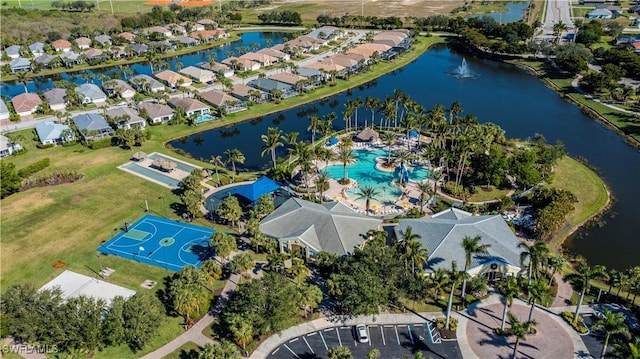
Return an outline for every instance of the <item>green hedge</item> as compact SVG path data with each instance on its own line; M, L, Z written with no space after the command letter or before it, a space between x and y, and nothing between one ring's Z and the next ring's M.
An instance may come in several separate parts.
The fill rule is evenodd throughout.
M50 161L49 158L45 158L41 160L21 169L18 171L18 175L23 178L26 178L37 172L42 170L46 168L50 165Z
M589 331L585 324L584 323L583 317L579 315L577 321L574 320L574 314L568 311L564 311L562 314L563 319L569 323L578 333L583 334L587 334Z
M112 139L110 138L104 138L104 139L93 141L89 143L88 143L87 147L91 149L98 149L110 147L112 146Z

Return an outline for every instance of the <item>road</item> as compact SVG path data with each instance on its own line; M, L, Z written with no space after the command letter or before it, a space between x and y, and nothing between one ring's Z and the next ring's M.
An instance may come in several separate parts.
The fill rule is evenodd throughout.
M570 0L547 0L544 15L543 23L542 27L543 33L537 36L538 39L550 41L554 39L554 33L553 29L554 25L560 22L560 21L566 25L569 33L573 33L575 26L572 20L572 12Z

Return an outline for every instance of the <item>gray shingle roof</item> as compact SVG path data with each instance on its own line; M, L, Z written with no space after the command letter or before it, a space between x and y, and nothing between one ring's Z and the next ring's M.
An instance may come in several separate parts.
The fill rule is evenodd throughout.
M267 235L282 240L296 240L303 243L312 250L316 252L325 251L339 255L351 254L355 247L359 247L365 240L365 235L368 230L377 228L382 222L382 220L357 214L343 204L336 202L330 202L322 205L295 198L290 198L273 212L261 221L260 230Z
M11 57L14 56L20 56L20 52L21 48L19 45L13 45L6 48L5 47L5 51L6 55Z
M93 101L102 99L106 99L106 95L97 85L89 83L84 83L76 88L75 91L80 94L92 100Z
M91 131L93 130L98 131L106 129L112 130L110 126L103 116L97 113L85 113L73 117L73 120L77 127L80 132L84 130Z
M470 269L492 261L499 261L514 267L520 268L520 254L522 250L516 246L520 243L502 217L498 215L473 216L466 212L456 209L452 209L438 213L431 218L423 219L401 219L395 230L397 238L401 239L400 231L404 232L410 226L414 234L421 235L419 240L428 251L429 259L425 268L432 271L440 268L449 269L452 261L456 261L460 267L465 265L465 253L462 247L462 241L465 236L474 237L481 236L480 244L489 244L488 255L474 255Z
M66 90L62 88L53 88L49 90L44 92L43 95L49 105L53 105L66 104Z
M35 128L39 138L43 143L48 140L56 140L62 137L62 132L66 130L70 129L68 125L65 125L50 121L36 123Z

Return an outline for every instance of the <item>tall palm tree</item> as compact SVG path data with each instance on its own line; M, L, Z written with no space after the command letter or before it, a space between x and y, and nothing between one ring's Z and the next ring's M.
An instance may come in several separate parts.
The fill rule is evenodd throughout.
M518 248L522 248L523 250L520 255L520 262L524 267L524 263L527 263L528 277L528 283L530 286L533 278L538 278L542 265L545 261L549 254L549 250L545 242L537 242L530 246L527 243L523 242L518 244Z
M269 127L266 135L261 135L261 138L264 144L261 152L261 156L264 156L265 153L270 152L274 170L276 167L276 149L285 145L279 140L281 139L282 131L276 128Z
M27 82L27 72L18 72L14 75L16 75L16 80L22 84L24 88L25 93L28 93Z
M512 356L513 359L517 359L517 352L519 344L521 340L526 340L527 335L528 335L537 323L531 320L524 322L520 322L510 311L508 314L511 325L510 332L510 336L516 336L516 341L514 345L514 350Z
M285 134L281 136L282 140L286 142L286 143L289 147L288 149L289 155L289 160L288 158L289 165L291 162L291 155L295 146L297 142L297 138L299 134L299 132L293 131Z
M301 280L305 278L309 274L309 269L305 265L304 260L299 258L292 258L291 267L287 269L287 273L292 276L293 276L297 284L300 284Z
M427 181L422 181L417 183L417 187L420 192L420 214L423 215L424 213L424 204L427 196L430 194L431 190L431 184Z
M314 146L315 142L315 136L317 131L320 126L320 118L316 115L311 115L309 118L310 123L307 129L307 130L311 131L312 137L312 147Z
M498 288L503 296L504 302L504 307L501 325L500 329L503 333L504 331L506 321L508 308L512 305L514 297L519 294L520 290L519 284L517 278L513 276L509 276L498 283Z
M371 200L378 200L378 197L380 193L376 187L367 185L358 188L359 190L357 194L357 199L365 199L365 206L367 214L369 216L369 212Z
M557 255L552 255L548 257L547 262L547 268L551 270L549 282L548 284L550 285L552 284L554 275L558 272L561 272L564 268L566 264L566 260L564 258L561 254L555 254Z
M224 161L222 160L222 156L218 155L214 156L215 155L212 155L209 161L213 166L215 171L217 183L218 187L221 183L219 176L218 167L224 166Z
M354 161L354 157L353 148L346 146L340 146L336 157L338 161L340 161L343 165L343 179L341 180L342 184L347 184L349 181L347 173L347 165Z
M401 256L405 261L405 269L407 269L407 261L411 259L410 256L411 248L411 242L416 242L422 237L418 234L413 232L412 226L408 226L404 231L400 230L399 233L402 239L403 240L397 243L400 250ZM412 268L412 272L415 267L414 265Z
M624 314L620 312L614 313L607 309L602 310L603 317L598 317L592 325L592 330L604 332L605 338L601 354L601 359L604 359L606 354L608 343L611 335L622 334L628 334L629 329L625 323L625 319Z
M380 99L376 97L367 96L365 99L364 103L367 108L371 111L371 126L373 129L375 122L375 113L379 107L381 103ZM365 118L365 127L368 127L368 124Z
M531 305L528 319L530 322L533 318L533 315L536 303L548 302L550 298L550 288L546 281L542 278L539 278L534 281L528 287L528 304Z
M321 205L323 202L325 189L329 187L329 178L330 178L327 172L325 171L319 171L316 181L316 189L319 193L319 198Z
M430 286L434 291L434 300L438 301L440 292L448 283L449 279L446 269L438 268L432 274L429 278L428 277Z
M562 33L568 29L567 25L564 22L560 21L558 23L554 24L553 29L553 33L556 38L556 42L558 42L558 41L562 35Z
M640 359L640 336L632 342L627 343L622 341L615 343L613 347L612 353L615 358L624 359Z
M466 272L469 268L472 262L473 257L478 254L487 254L490 246L489 244L480 244L481 239L482 239L480 235L474 237L464 236L461 246L465 252L465 262L464 271ZM466 286L466 278L463 282L462 287L461 297L463 306L465 302Z
M455 290L457 286L462 280L466 280L468 276L467 272L458 270L456 262L452 260L451 269L449 272L448 270L449 281L451 288L447 306L445 328L449 331L449 324L452 306L453 299Z
M565 281L570 282L574 289L580 293L578 302L574 316L574 320L577 321L585 294L589 291L591 285L590 281L593 279L606 279L607 275L605 266L597 265L590 267L582 262L577 268L577 272L568 274L564 277Z
M236 168L236 163L243 164L245 161L245 156L239 149L235 148L233 149L227 149L224 153L227 157L227 162L230 162L232 165L232 169L233 173L232 178L232 182L235 182Z
M396 140L397 136L394 132L390 131L385 131L380 136L381 140L387 143L387 158L386 163L389 164L391 163L391 147L394 141Z

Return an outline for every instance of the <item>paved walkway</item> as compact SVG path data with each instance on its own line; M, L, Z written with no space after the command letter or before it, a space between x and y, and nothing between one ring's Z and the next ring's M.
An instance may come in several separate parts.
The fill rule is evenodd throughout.
M551 307L563 307L568 305L571 297L573 293L573 289L570 284L564 281L561 274L555 272L554 277L558 286L557 292Z

